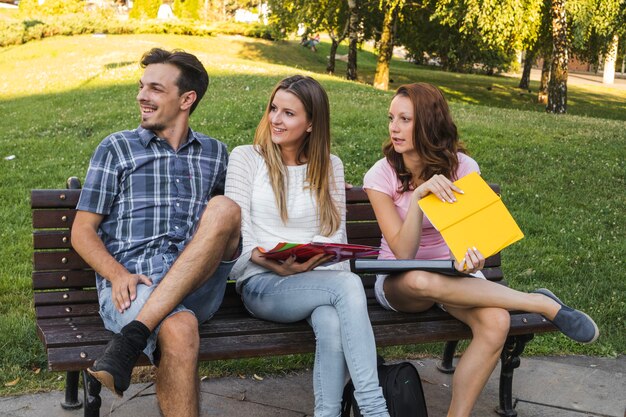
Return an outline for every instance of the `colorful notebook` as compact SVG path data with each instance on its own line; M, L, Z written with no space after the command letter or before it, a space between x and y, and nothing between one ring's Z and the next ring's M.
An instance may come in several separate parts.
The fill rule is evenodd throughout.
M420 200L419 204L425 214L434 226L441 234L457 261L461 262L468 248L475 247L486 257L493 255L515 242L523 238L522 232L500 198L478 174L474 172L454 182L465 194L454 193L458 201L452 203L442 202L439 198L431 194Z
M260 247L256 248L267 258L282 261L292 256L296 256L296 262L305 262L314 256L324 252L335 257L323 264L325 265L335 263L354 258L359 258L378 255L380 248L364 245L333 243L313 242L305 244L281 242L270 250L266 250Z

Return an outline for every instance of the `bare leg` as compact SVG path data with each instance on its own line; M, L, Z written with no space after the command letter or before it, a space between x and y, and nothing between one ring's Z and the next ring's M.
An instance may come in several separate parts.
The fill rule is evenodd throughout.
M538 313L551 320L555 317L561 306L549 297L539 294L521 292L510 288L484 279L451 277L439 274L422 271L410 271L405 273L394 275L385 280L384 288L387 299L398 310L408 312L419 312L431 306L433 301L463 308L476 307L496 307L508 310L519 310L529 312ZM430 300L430 304L424 302Z
M161 351L161 359L159 364L156 387L157 399L164 417L197 417L199 413L199 382L197 372L199 342L198 323L194 315L188 312L180 312L169 317L164 320L160 329L158 338Z
M228 198L222 196L218 196L211 199L207 205L193 238L151 295L136 319L144 324L148 329L153 330L185 297L196 289L209 277L213 274L221 260L232 258L238 246L240 225L240 210L238 205Z
M502 348L506 340L510 324L510 315L506 310L495 308L466 308L447 307L450 314L467 324L472 330L473 338L457 365L452 384L452 398L447 417L465 417L469 416L478 398L489 378L499 359Z

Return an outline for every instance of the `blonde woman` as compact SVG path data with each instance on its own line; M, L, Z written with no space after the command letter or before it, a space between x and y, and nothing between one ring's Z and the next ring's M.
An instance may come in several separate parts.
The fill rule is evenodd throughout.
M363 185L371 202L383 235L379 259L450 259L450 252L441 236L424 215L417 202L432 193L442 200L453 204L455 200L454 192L461 191L451 182L472 172L479 172L478 163L468 156L460 141L445 98L439 89L427 82L400 86L389 106L389 139L382 148L385 156L366 173ZM476 400L496 365L508 333L510 318L508 310L518 310L540 313L553 322L566 336L583 343L591 343L599 336L598 328L592 319L582 312L567 307L547 289L539 289L533 294L524 293L483 279L454 277L422 271L412 271L390 275L378 275L375 287L376 298L384 308L406 312L422 312L437 304L472 328L473 338L457 365L453 380L452 398L447 417L469 417ZM455 265L457 269L484 278L480 272L485 262L483 255L475 248L468 248L464 259Z
M340 415L341 398L347 369L355 385L355 397L364 416L389 416L377 376L375 340L368 316L366 298L360 278L351 272L346 262L320 267L329 258L319 255L302 264L290 258L283 263L264 258L256 247L271 248L281 241L294 242L324 241L346 243L344 174L341 160L330 153L329 105L327 95L319 83L312 78L296 75L280 81L272 92L268 105L256 132L253 145L239 146L231 152L226 182L226 195L239 204L242 212L243 251L231 274L237 281L237 287L248 310L254 317L279 322L294 322L305 319L313 328L316 338L316 348L313 375L316 417Z

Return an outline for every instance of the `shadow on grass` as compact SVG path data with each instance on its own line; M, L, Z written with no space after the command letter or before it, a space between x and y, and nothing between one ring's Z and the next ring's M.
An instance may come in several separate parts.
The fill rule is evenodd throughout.
M254 42L244 42L241 50L238 55L241 58L254 61L260 61L269 62L274 64L283 65L319 73L326 73L326 58L328 54L328 48L320 48L316 53L310 50L301 46L295 41L286 41L262 42L256 41Z
M115 69L132 65L137 65L137 62L133 61L124 61L120 62L110 63L104 65L104 69L107 70Z

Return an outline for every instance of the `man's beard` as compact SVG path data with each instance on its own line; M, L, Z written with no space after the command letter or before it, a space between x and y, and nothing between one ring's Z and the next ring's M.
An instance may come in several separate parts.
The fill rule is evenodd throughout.
M143 121L141 122L141 126L145 129L150 130L154 132L159 132L164 130L165 128L164 124L145 122L147 121Z

